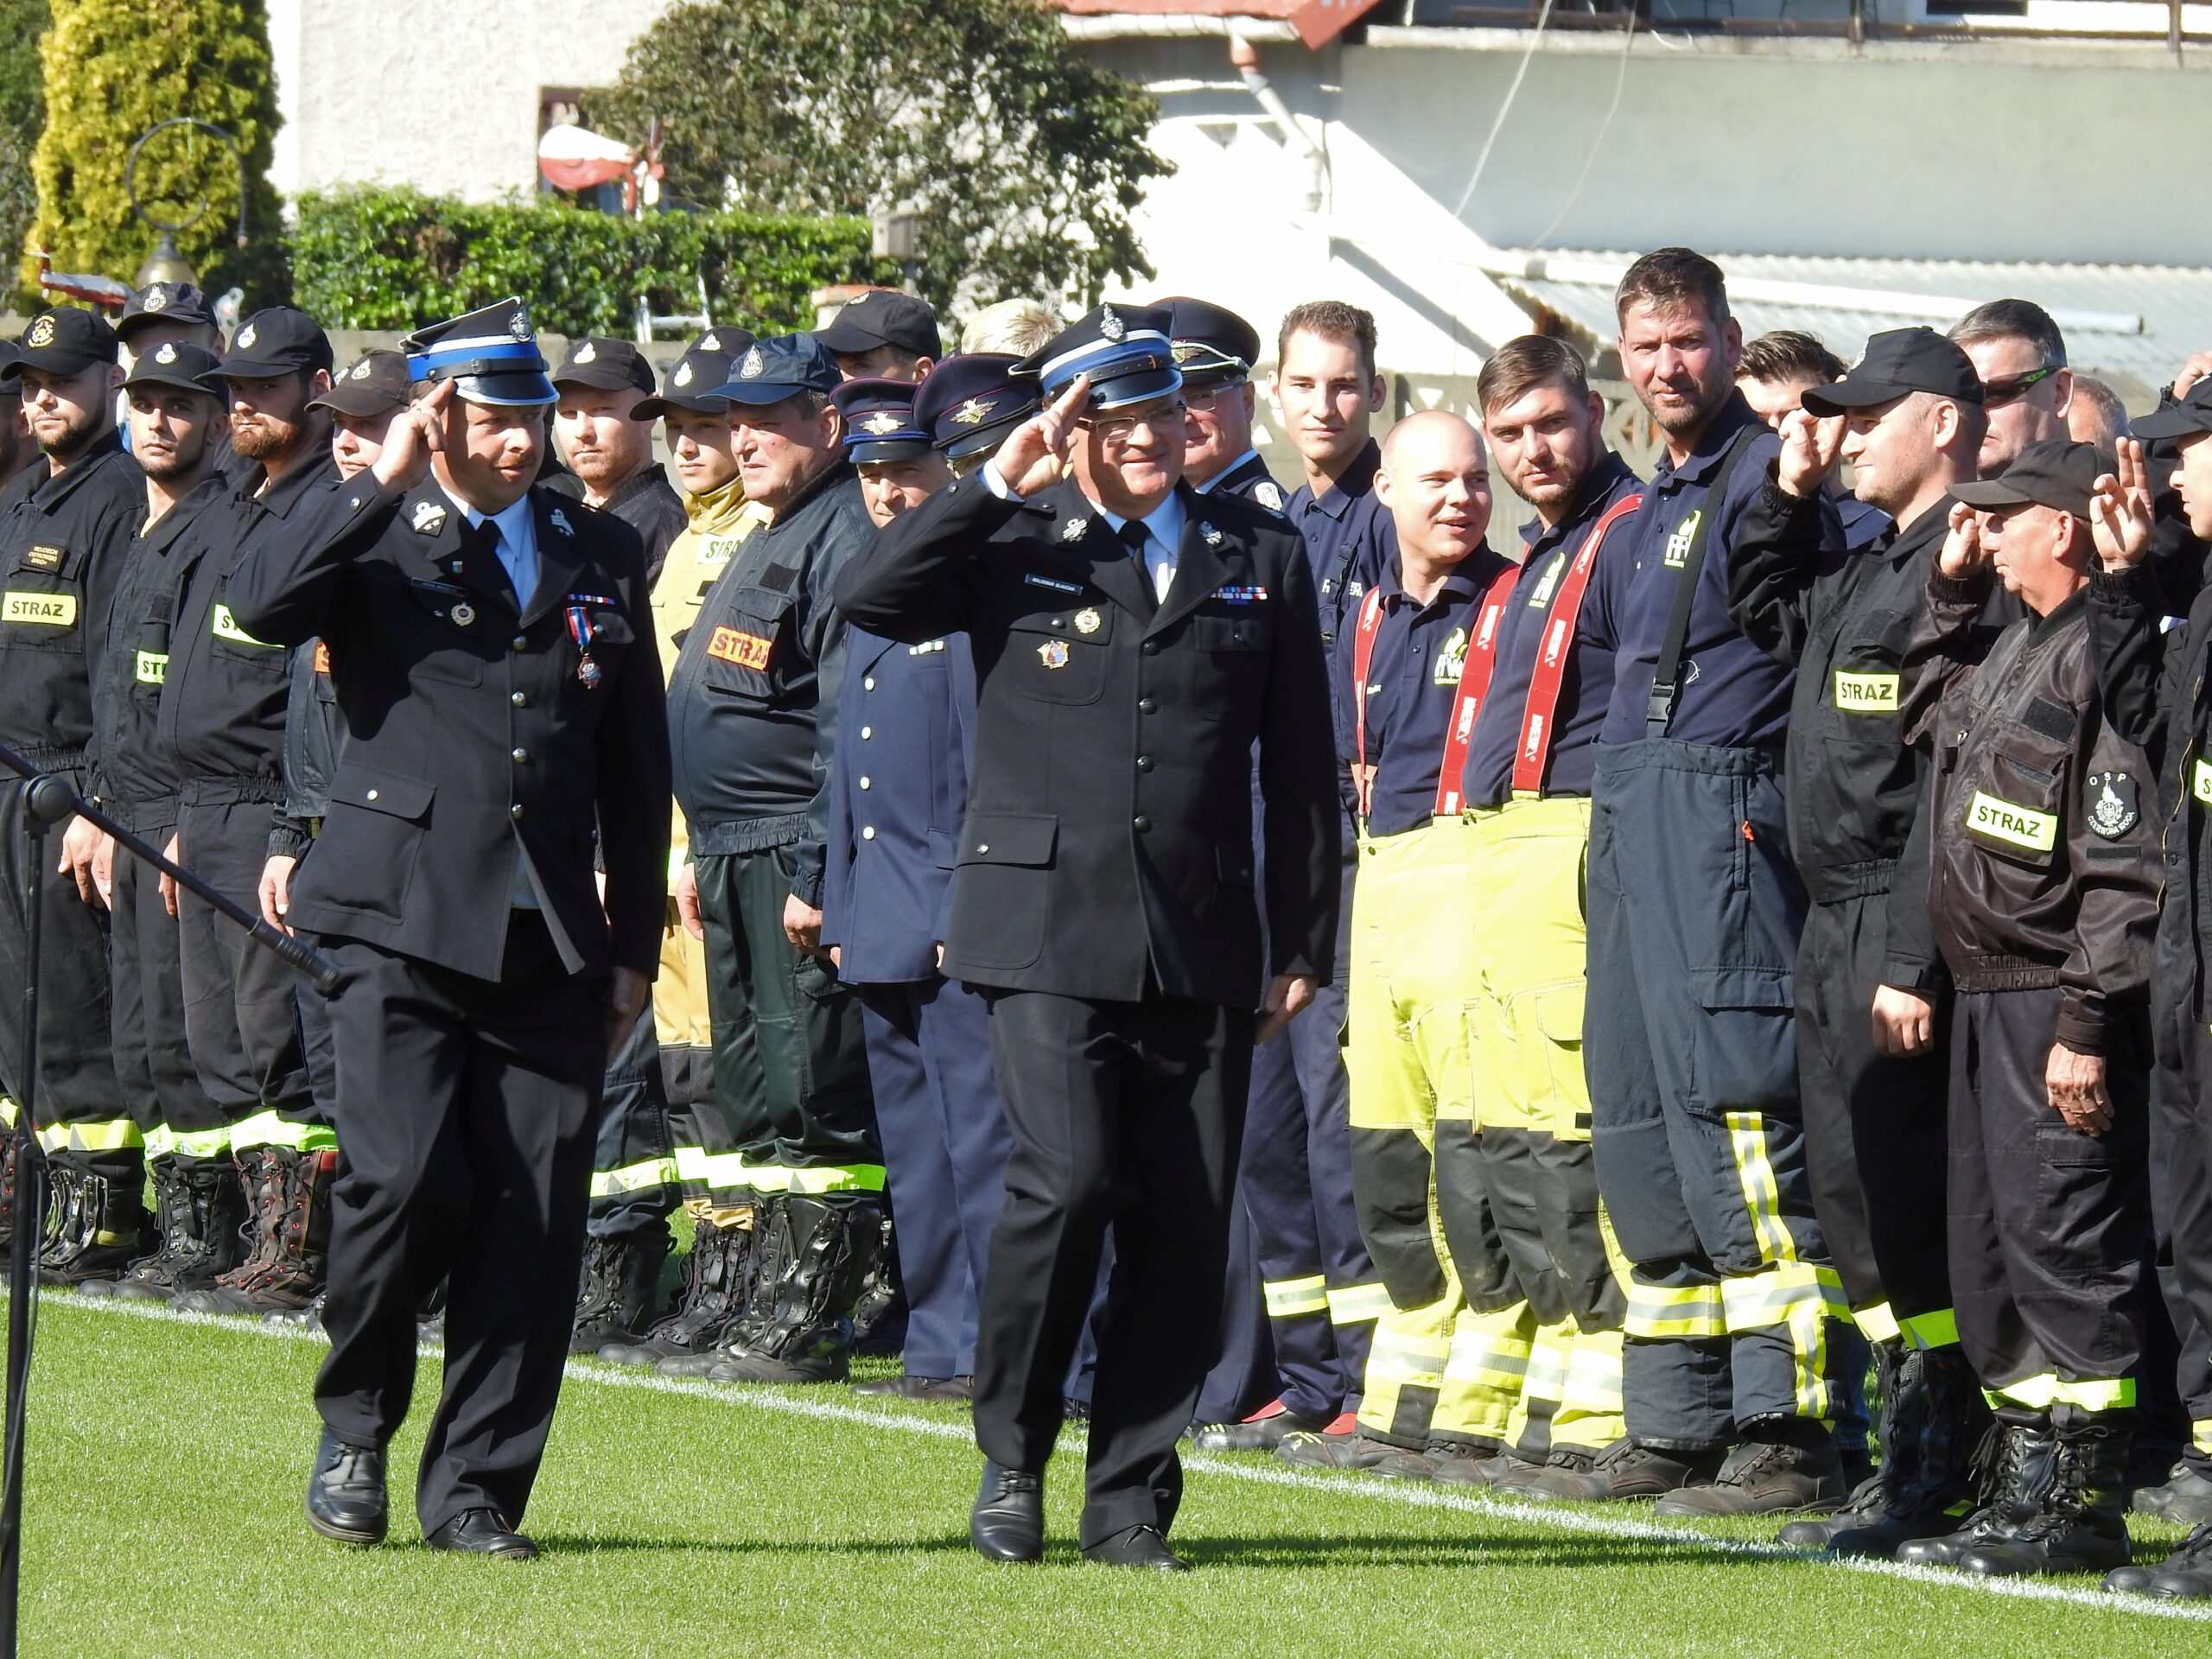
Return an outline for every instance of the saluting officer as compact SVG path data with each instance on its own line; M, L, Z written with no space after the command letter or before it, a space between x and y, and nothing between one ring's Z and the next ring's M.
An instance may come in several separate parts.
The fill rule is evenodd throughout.
M983 1295L975 1415L987 1462L970 1539L995 1560L1033 1560L1042 1553L1041 1477L1062 1421L1062 1382L1087 1313L1103 1237L1114 1227L1116 1256L1100 1332L1081 1542L1093 1560L1179 1567L1165 1541L1180 1498L1175 1440L1188 1421L1218 1322L1229 1217L1251 1044L1305 1007L1332 957L1337 856L1326 704L1311 580L1297 539L1269 514L1182 488L1183 412L1164 313L1107 305L1024 361L1050 401L1045 413L1015 429L979 478L959 480L877 535L837 586L838 604L856 624L913 645L961 630L973 641L979 683L976 773L959 846L944 971L991 989L993 1052L1015 1144ZM1266 801L1265 955L1254 874L1248 772L1256 741Z
M338 479L326 412L314 405L331 387L332 348L322 329L302 311L278 306L247 318L214 373L228 393L233 446L255 468L238 482L239 493L257 506L249 535L229 545L207 545L184 569L177 596L168 674L161 699L158 741L175 753L184 780L172 854L243 905L257 902L274 810L284 798L283 763L292 652L240 624L226 591L234 571L258 538L308 543L324 533L320 522ZM179 895L188 1027L195 1067L230 1128L232 1153L245 1184L253 1247L243 1262L181 1303L196 1311L257 1314L302 1311L321 1292L326 1274L330 1190L337 1166L334 1133L308 1080L292 970L191 894Z
M855 1392L924 1399L970 1398L979 1302L1010 1142L990 1064L988 1008L981 994L939 972L955 849L967 798L976 700L968 639L959 633L909 645L855 627L848 631L846 682L839 703L843 737L833 760L830 831L825 859L823 939L862 1003L872 1081L909 1312L902 1375L855 1384ZM1010 380L1011 359L952 357L920 387L891 380L847 381L835 395L872 520L886 525L951 482L950 451L985 455L1036 409L1035 387Z
M1931 745L1935 770L1927 798L1931 924L1955 989L1951 1039L1948 1250L1961 1343L1995 1408L2002 1435L1985 1503L1951 1533L1904 1543L1897 1558L1993 1576L2116 1568L2128 1563L2126 1479L2147 1313L2150 1039L2147 988L2162 868L2157 831L2142 808L2150 765L2105 715L2089 635L2090 510L2100 458L2094 447L2062 439L2024 448L1997 479L1955 485L1949 534L1929 577L1928 601L1907 650L1916 673L1904 717ZM1976 632L1993 571L2029 611L1983 651Z
M536 1548L517 1532L549 1432L572 1319L599 1089L607 1059L641 1008L658 946L668 821L665 719L635 534L618 521L532 486L553 394L523 306L511 299L410 336L404 344L416 381L432 381L369 474L341 486L326 537L260 539L230 578L228 603L238 625L262 639L327 640L346 737L322 831L291 883L291 920L315 931L346 978L332 1004L348 1165L336 1191L325 1324L333 1344L315 1387L325 1429L308 1491L310 1523L327 1537L372 1544L385 1532L385 1450L407 1411L415 1370L416 1306L442 1275L449 1281L444 1390L426 1440L416 1505L431 1546L520 1560ZM594 826L604 872L604 899L594 880Z
M1877 1353L1885 1421L1919 1424L1917 1433L1885 1435L1880 1478L1834 1516L1791 1523L1783 1541L1885 1557L1907 1539L1951 1531L1956 1506L1974 1495L1973 1451L1988 1419L1972 1370L1961 1351L1945 1255L1946 976L1928 926L1926 845L1909 842L1923 785L1922 769L1899 725L1904 650L1947 528L1953 486L1974 480L1986 422L1981 385L1961 347L1926 327L1877 333L1846 377L1803 391L1802 408L1781 418L1782 451L1729 548L1732 613L1745 635L1796 672L1787 747L1790 848L1811 900L1795 968L1798 1062L1811 1195L1855 1321ZM1883 514L1878 532L1839 553L1821 553L1819 507L1839 457L1852 467L1859 496Z
M0 493L0 742L82 788L92 735L93 665L106 640L106 620L130 543L147 510L143 477L123 449L113 421L113 395L123 377L114 332L91 311L60 307L33 318L0 378L16 385L43 455ZM35 873L43 906L37 1101L58 1218L39 1255L41 1275L67 1284L115 1276L139 1250L143 1175L142 1133L122 1093L111 1060L105 916L92 875L100 833L81 818L48 842L49 868ZM19 789L0 786L0 1116L11 1126L26 1079L22 1071L27 842Z

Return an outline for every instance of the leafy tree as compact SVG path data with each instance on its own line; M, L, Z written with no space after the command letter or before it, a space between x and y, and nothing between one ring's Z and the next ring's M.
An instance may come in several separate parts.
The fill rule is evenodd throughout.
M920 288L938 306L1069 291L1094 300L1108 280L1152 276L1129 222L1147 181L1172 170L1146 143L1159 110L1150 95L1076 52L1040 0L682 0L638 40L613 89L589 97L587 122L641 144L655 117L665 123L665 187L678 197L762 213L868 216L911 200L921 208Z
M35 194L31 181L30 158L45 117L36 41L49 23L48 0L0 0L0 248L11 254L21 248L35 208Z
M52 24L39 45L47 121L32 160L38 203L29 245L50 251L55 268L130 279L154 245L156 233L132 213L124 179L131 146L144 132L170 118L189 117L220 126L236 141L245 162L247 250L236 247L239 179L229 149L195 129L172 128L150 141L140 154L134 181L138 199L162 220L183 220L204 200L207 209L194 226L177 232L178 245L211 295L239 284L248 309L289 298L289 284L276 196L265 177L279 121L264 0L51 0Z

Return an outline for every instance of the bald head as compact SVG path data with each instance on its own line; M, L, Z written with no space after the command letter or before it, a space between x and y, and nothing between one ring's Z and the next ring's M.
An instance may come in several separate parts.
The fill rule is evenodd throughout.
M1402 557L1430 566L1457 564L1481 545L1492 507L1487 456L1475 428L1456 413L1438 410L1418 412L1394 425L1383 445L1376 488L1378 500L1392 513Z

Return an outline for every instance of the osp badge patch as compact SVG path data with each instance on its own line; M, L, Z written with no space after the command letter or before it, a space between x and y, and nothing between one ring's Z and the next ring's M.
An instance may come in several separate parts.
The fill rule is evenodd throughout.
M2136 781L2126 772L2109 770L2090 774L2086 781L2087 823L2093 832L2107 841L2116 840L2133 829L2140 820L2139 792Z

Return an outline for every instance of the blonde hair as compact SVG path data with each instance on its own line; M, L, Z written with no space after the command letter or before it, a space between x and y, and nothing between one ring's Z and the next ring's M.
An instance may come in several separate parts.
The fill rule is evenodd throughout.
M982 308L963 327L959 346L963 353L987 353L1027 356L1055 338L1065 326L1047 306L1032 299L1018 298L1003 301Z

